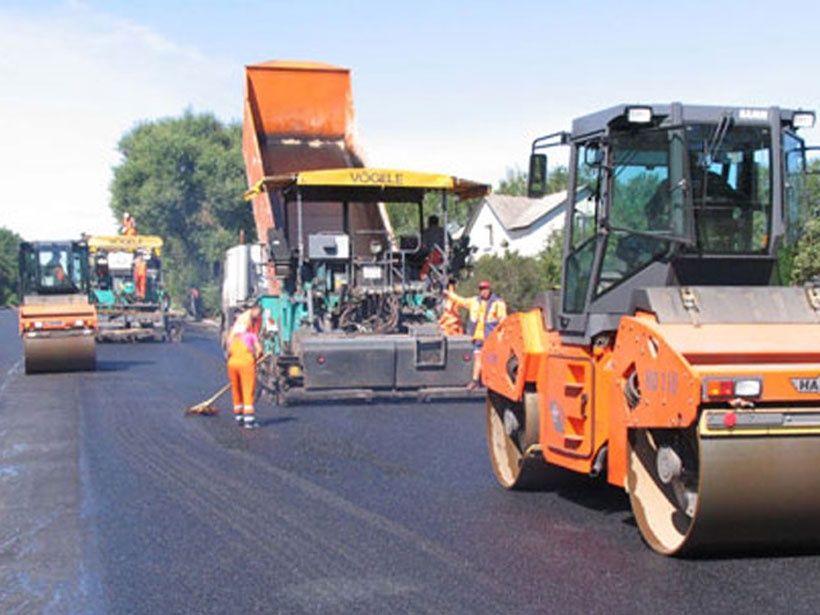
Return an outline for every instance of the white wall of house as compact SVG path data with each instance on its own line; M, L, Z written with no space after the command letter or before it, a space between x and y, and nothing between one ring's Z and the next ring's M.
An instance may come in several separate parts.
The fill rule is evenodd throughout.
M494 255L501 256L507 251L516 251L523 256L535 256L544 249L547 241L554 231L562 229L564 222L564 209L553 210L529 227L522 229L507 231L486 201L481 204L470 233L470 244L477 247L476 258L487 255Z
M483 201L471 229L470 234L470 244L478 248L475 257L478 258L488 255L499 255L504 253L505 249L503 246L505 243L509 244L510 238L507 232L491 208Z

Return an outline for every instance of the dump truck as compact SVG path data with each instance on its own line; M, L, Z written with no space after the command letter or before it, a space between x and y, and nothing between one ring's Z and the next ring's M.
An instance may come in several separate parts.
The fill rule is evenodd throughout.
M19 249L19 331L23 341L24 365L26 374L41 372L94 370L96 366L95 332L97 327L97 315L94 306L89 303L88 296L89 289L88 248L84 242L76 241L22 242Z
M451 176L392 169L346 168L277 175L263 178L245 196L250 199L269 193L281 204L287 220L296 221L269 232L268 261L276 274L278 291L258 297L263 310L263 338L272 358L260 367L262 384L281 401L386 397L463 397L471 394L464 386L471 378L473 355L471 339L465 335L445 335L438 326L443 291L459 273L459 244L452 243L444 231L434 250L424 250L420 230L396 238L384 228L353 228L353 208L361 211L391 202L417 210L420 219L424 197L432 192L440 197L439 213L445 229L453 199L473 199L487 194L489 186ZM330 230L307 231L304 223L312 211L337 202L342 203L338 219L331 219Z
M93 236L88 239L91 270L90 300L97 308L99 323L97 341L164 341L178 338L181 330L181 324L178 319L172 320L169 314L169 299L164 287L161 257L163 242L161 237L149 235L117 235L113 236ZM144 274L144 288L136 272L137 267L142 267Z
M626 490L639 531L652 550L669 555L820 546L820 318L820 288L779 286L778 251L797 236L806 214L804 143L797 132L814 124L814 112L777 108L744 108L675 104L619 105L574 120L571 131L550 134L534 141L530 163L530 192L544 194L548 148L569 148L569 192L561 288L541 295L531 311L510 315L487 339L482 357L487 394L486 427L491 465L498 482L508 490L548 486L558 468L598 476Z
M248 186L256 186L264 177L309 170L363 166L363 158L355 141L353 125L354 114L349 69L318 62L300 61L270 61L245 66L243 121L243 155ZM223 271L222 298L222 339L238 313L262 294L277 292L279 282L272 265L267 264L269 235L285 228L285 212L274 196L258 190L251 201L258 242L253 244L242 242L227 251ZM302 222L306 232L341 230L341 202L324 204L322 208L310 208ZM354 208L352 228L390 229L384 206L362 210ZM296 220L291 219L286 232L292 232Z
M364 166L363 158L354 136L354 113L349 69L317 62L273 61L246 66L246 73L243 118L243 153L248 186L254 186L265 177L295 172ZM251 200L258 240L265 245L271 230L285 228L285 212L275 193L257 192ZM321 208L313 208L302 222L305 233L340 230L342 202L324 204ZM353 207L350 212L352 228L389 229L389 223L384 206L363 208ZM272 269L268 269L268 282L273 288L277 281ZM287 231L294 232L296 220L291 217Z

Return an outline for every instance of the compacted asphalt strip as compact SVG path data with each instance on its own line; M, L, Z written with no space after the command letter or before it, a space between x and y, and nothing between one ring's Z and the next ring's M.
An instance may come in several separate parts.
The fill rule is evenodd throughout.
M657 556L641 542L624 493L600 481L561 473L547 492L509 494L496 485L487 461L483 403L327 403L278 408L263 400L258 407L261 429L249 432L235 427L225 398L216 417L184 417L183 410L218 389L225 382L224 365L212 328L190 326L182 343L98 345L98 371L88 373L24 375L14 311L1 311L0 324L0 613L174 613L325 612L474 613L527 612L605 613L816 612L820 599L820 554L786 555L777 552L752 557L682 560Z

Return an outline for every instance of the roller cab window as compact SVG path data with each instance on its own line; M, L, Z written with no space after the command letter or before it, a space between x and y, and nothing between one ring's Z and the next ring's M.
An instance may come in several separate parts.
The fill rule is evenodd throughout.
M38 255L39 275L39 284L42 289L64 290L72 288L73 284L71 277L71 271L73 268L73 263L70 264L70 256L68 250L57 248L41 250Z
M563 306L565 313L583 313L592 273L601 205L600 179L603 172L600 163L600 149L592 145L581 144L576 147L572 209L570 215L570 252L565 261Z
M809 204L807 199L806 182L805 144L800 138L789 132L784 132L783 139L783 145L785 173L785 201L784 216L786 220L787 236L788 243L792 244L796 242L800 235L809 213Z
M88 274L87 251L78 244L66 243L22 243L20 251L20 278L22 294L70 294L86 291Z
M697 248L699 252L709 254L743 254L766 253L769 247L772 204L770 132L769 127L737 126L728 122L723 130L720 125L693 125L686 128L691 174L691 187L697 235Z
M614 136L611 141L610 205L607 225L608 229L603 259L595 291L595 297L602 294L669 252L672 242L689 242L690 225L686 210L686 186L683 162L685 147L680 130L652 130Z

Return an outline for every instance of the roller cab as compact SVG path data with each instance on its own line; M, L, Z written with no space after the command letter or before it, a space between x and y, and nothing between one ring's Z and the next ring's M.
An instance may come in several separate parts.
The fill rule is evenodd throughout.
M89 302L88 248L84 242L65 241L61 242L25 242L21 244L19 255L20 293L22 300L19 309L19 330L22 338L26 373L92 370L96 368L95 333L98 325L96 309Z
M798 237L808 209L804 192L805 148L797 129L813 123L814 113L774 107L763 109L673 105L622 105L574 120L572 131L535 140L531 162L531 192L537 195L546 186L547 148L569 147L571 207L567 213L562 288L543 294L532 311L509 316L487 340L482 358L487 389L487 432L492 468L501 485L510 489L549 483L550 468L558 467L605 478L627 490L637 525L648 546L667 555L820 547L820 429L820 289L778 286L777 249Z

